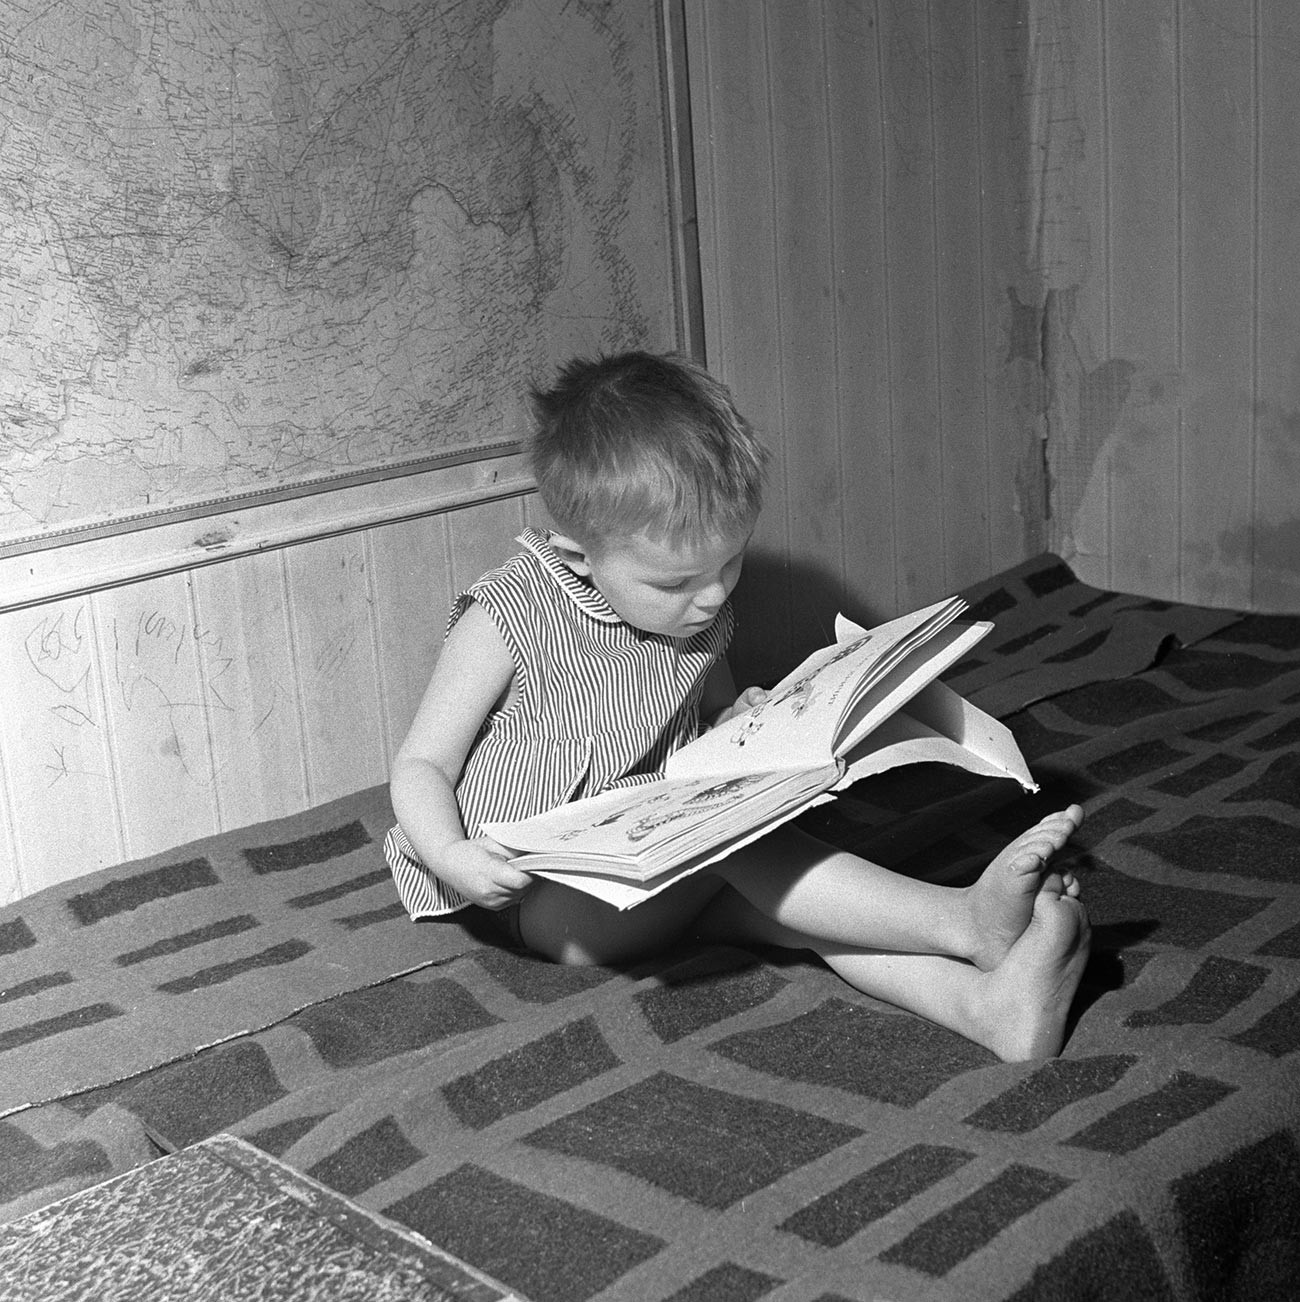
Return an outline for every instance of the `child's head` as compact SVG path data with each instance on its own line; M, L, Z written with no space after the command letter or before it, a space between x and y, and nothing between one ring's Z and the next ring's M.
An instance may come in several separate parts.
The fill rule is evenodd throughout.
M724 386L693 361L681 356L631 352L592 360L576 360L563 368L553 389L533 392L535 425L530 458L541 497L557 526L591 553L598 553L609 543L639 535L666 542L695 541L748 534L760 510L765 452Z

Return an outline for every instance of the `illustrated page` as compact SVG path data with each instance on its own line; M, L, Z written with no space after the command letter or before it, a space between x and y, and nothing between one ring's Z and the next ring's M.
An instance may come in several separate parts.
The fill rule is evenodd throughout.
M838 776L838 768L832 766L808 771L790 771L672 779L608 792L519 822L485 825L484 833L514 852L570 857L586 856L661 869L722 841L733 838L769 815L828 787Z
M833 761L842 724L864 692L909 653L935 635L965 607L959 599L950 599L868 631L842 622L855 630L852 636L816 652L771 690L768 700L708 732L672 756L664 769L668 776L679 777L826 764Z

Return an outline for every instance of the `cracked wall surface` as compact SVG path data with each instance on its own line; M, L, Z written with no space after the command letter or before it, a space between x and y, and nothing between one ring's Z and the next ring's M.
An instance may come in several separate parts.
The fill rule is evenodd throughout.
M1041 405L1044 485L1023 504L1027 514L1041 501L1046 541L1088 582L1158 597L1250 610L1300 610L1300 298L1292 289L1300 253L1300 157L1294 126L1300 106L1300 17L1288 0L1208 5L1188 0L1133 6L1114 0L1028 0L1023 50L1025 64L1023 249L1025 281L1010 294L1011 335L1032 342L1038 312L1041 374L1025 392Z

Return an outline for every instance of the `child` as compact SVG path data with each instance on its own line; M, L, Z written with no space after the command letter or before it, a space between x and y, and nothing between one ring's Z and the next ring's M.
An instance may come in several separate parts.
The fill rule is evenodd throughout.
M557 962L615 964L643 957L688 937L812 950L854 987L958 1031L1011 1061L1057 1054L1088 949L1088 923L1072 876L1048 872L1048 863L1082 821L1077 805L1050 816L1014 840L968 888L939 886L895 873L786 826L622 913L584 893L512 868L503 848L478 833L482 822L530 816L566 801L655 777L668 755L708 727L763 700L756 688L738 698L724 656L734 623L729 602L760 507L764 453L724 387L688 359L631 353L569 364L552 390L534 394L536 425L531 458L540 494L557 531L521 535L522 551L460 595L424 700L392 767L391 794L398 821L385 846L400 894L412 915L445 914L469 906L492 911L512 942Z

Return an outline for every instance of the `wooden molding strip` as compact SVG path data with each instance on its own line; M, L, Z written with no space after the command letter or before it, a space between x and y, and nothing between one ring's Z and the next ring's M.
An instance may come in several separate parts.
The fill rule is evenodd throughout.
M417 473L267 503L247 505L193 519L168 519L147 528L104 536L89 536L42 550L0 557L0 613L254 553L451 510L478 502L524 495L535 487L520 454L437 467Z

